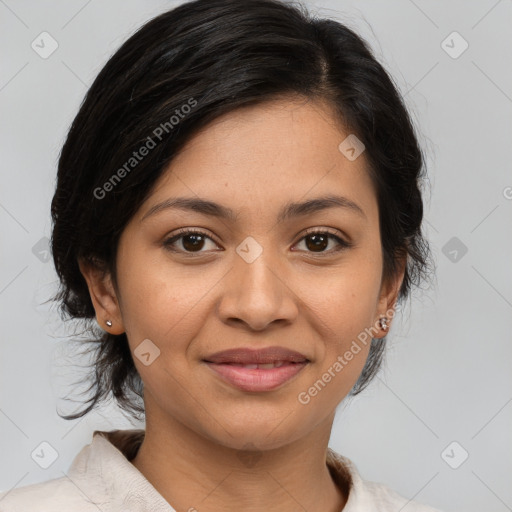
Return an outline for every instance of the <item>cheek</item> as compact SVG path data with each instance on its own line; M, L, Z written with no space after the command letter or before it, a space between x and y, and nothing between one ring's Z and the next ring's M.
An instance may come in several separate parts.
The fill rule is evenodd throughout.
M365 329L371 325L371 316L374 306L373 301L369 300L364 290L348 293L346 289L337 288L328 296L323 298L322 303L318 303L316 316L317 330L321 335L323 343L317 345L319 350L311 379L299 392L296 398L298 403L306 407L311 415L320 418L327 411L333 410L346 397L357 381L363 369L367 359L371 342L371 336L365 335Z
M180 282L180 274L172 271L171 267L161 255L160 250L133 242L129 251L119 251L118 260L118 277L120 293L123 300L121 306L125 327L133 328L140 324L145 325L158 325L163 317L167 317L168 323L172 323L172 318L178 315L180 310L186 303L189 295L188 288Z
M356 336L359 332L373 323L380 289L380 273L374 265L362 260L358 262L335 269L321 281L315 280L315 284L311 281L304 282L308 289L303 289L309 309L312 313L312 319L332 346L340 343L341 347L347 342L347 336Z
M359 377L367 358L372 337L364 332L374 324L380 281L380 274L373 265L362 265L357 270L355 264L348 272L348 267L330 277L328 286L319 287L308 299L311 307L312 319L323 341L318 346L316 375L318 380L311 382L312 387L304 391L311 400L315 400L318 407L333 407L348 393Z
M218 282L219 276L201 272L198 268L173 267L165 256L152 257L147 249L141 254L133 251L129 257L119 263L119 283L120 293L123 298L121 310L124 325L132 352L136 350L142 341L148 339L160 350L161 361L171 359L170 364L175 367L181 358L186 356L186 350L189 340L194 338L206 320L208 300L207 292ZM147 370L144 366L140 370L142 375Z

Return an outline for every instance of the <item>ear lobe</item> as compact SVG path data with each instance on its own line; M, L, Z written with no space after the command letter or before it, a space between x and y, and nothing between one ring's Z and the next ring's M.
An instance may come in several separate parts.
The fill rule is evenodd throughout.
M404 273L402 272L396 277L388 282L388 284L385 288L380 300L382 304L385 309L383 313L385 315L387 311L394 308L396 303L401 285L404 277Z
M97 323L104 329L112 334L122 334L124 331L119 303L112 281L110 273L106 272L102 269L90 262L79 260L78 264L81 272L88 285L89 293L95 310ZM111 322L111 325L106 324L107 320Z
M377 321L382 317L387 317L389 327L395 312L395 307L403 280L405 276L407 258L405 257L401 259L401 263L400 270L393 276L384 281L381 289L381 293L377 309L378 315ZM394 311L392 315L390 315L390 311ZM384 331L382 338L386 333Z

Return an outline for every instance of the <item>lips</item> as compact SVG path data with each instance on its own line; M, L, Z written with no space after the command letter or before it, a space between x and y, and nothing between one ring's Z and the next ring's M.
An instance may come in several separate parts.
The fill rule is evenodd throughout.
M266 370L274 368L279 368L286 364L298 364L285 361L276 361L274 362L261 364L251 363L246 364L236 363L215 363L218 364L224 364L249 369L262 369Z
M232 349L216 353L204 359L209 368L224 381L243 391L250 392L267 392L279 388L298 374L306 367L310 360L300 353L281 347L270 347L257 350L244 349Z
M251 349L245 348L231 349L215 353L203 359L207 362L219 364L234 364L240 366L252 365L252 368L258 368L264 365L272 365L267 368L279 367L287 363L302 363L309 362L308 358L304 355L298 352L278 346L274 346L260 349Z

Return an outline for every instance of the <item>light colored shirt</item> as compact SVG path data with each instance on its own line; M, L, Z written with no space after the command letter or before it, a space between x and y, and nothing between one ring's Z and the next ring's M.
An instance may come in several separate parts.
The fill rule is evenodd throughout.
M5 491L0 494L0 512L176 512L173 508L131 462L144 438L144 429L131 430L94 431L91 444L85 446L74 459L66 476ZM326 463L333 479L349 498L342 512L441 512L430 507L408 500L382 484L362 480L352 461L328 448Z

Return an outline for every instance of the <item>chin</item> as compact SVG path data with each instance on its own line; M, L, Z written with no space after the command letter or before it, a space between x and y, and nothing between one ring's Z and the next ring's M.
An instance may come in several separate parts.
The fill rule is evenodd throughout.
M268 450L277 449L290 443L308 434L302 430L291 430L291 424L281 418L274 420L265 420L260 417L259 421L249 421L246 419L239 422L241 423L225 422L221 425L225 428L219 427L216 432L209 431L207 435L221 445L237 450Z

